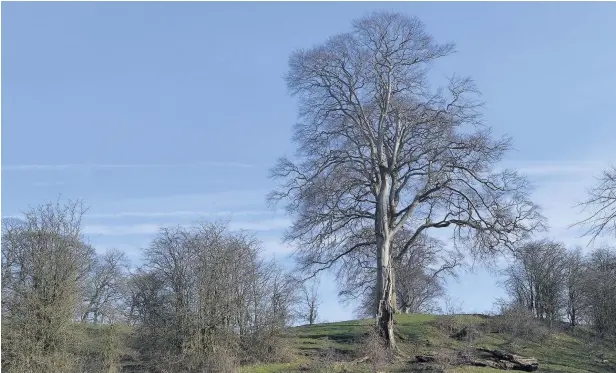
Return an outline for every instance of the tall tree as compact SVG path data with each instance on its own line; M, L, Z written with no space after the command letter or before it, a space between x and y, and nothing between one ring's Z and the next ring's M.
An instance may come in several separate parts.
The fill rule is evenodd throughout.
M610 336L616 336L616 248L607 246L594 249L589 255L587 259L584 289L584 296L586 299L588 310L588 320L601 335Z
M526 236L531 231L542 226L542 219L536 206L528 199L528 181L511 170L493 171L493 167L510 147L510 139L492 139L489 128L482 126L476 89L470 79L453 76L445 89L431 90L428 81L429 63L453 53L454 44L437 44L418 19L399 14L382 12L369 15L354 22L352 31L331 37L325 42L310 49L296 51L291 55L286 80L290 92L298 97L300 122L295 126L294 135L298 148L295 160L282 158L272 170L272 176L282 182L270 196L270 201L286 200L287 211L296 218L285 239L300 243L296 256L305 271L319 271L336 265L340 259L363 247L374 247L376 260L376 318L380 333L390 347L395 347L393 325L394 295L392 239L403 229L413 231L404 247L409 248L426 230L449 227L457 245L466 245L474 255L492 254ZM368 229L371 235L359 234Z
M581 247L577 247L569 253L566 259L566 277L567 305L567 316L572 327L575 327L580 321L585 307L583 286L585 277L585 261Z

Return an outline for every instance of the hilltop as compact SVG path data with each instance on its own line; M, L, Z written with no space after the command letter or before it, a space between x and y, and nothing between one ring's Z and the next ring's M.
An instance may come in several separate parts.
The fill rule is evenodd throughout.
M503 371L487 367L456 365L461 356L472 354L478 348L495 349L537 359L539 363L539 372L581 372L607 373L616 371L616 348L606 342L596 338L581 326L574 331L541 331L534 326L533 336L516 336L511 333L498 331L502 321L495 317L476 315L440 316L423 314L397 315L396 329L400 348L408 358L399 358L397 363L379 368L382 372L414 372L418 371L456 373L471 372L486 373ZM241 368L241 373L324 372L371 372L374 368L370 363L357 361L366 349L361 342L373 323L372 319L359 320L294 327L287 339L296 351L296 360L288 363L258 364ZM415 360L417 355L430 355L437 359L431 363L420 363ZM522 325L519 332L524 332Z

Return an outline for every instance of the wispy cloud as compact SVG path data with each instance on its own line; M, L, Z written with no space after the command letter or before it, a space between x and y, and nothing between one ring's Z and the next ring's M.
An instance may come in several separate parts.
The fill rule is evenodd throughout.
M246 210L262 210L266 209L265 202L265 196L268 190L229 190L222 192L218 192L195 194L185 194L152 196L122 199L109 202L105 208L114 211L151 211L155 208L154 212L167 211L223 211Z
M65 182L58 181L52 182L48 182L42 181L44 182L33 182L30 184L31 186L40 187L58 186L66 184L65 183Z
M74 169L84 169L88 170L101 169L133 169L156 168L174 168L197 167L221 167L244 168L250 168L255 166L254 164L238 162L199 162L197 163L175 164L24 164L2 165L2 170L7 171L62 171Z
M227 216L231 217L236 216L254 216L271 214L271 211L263 210L230 211L201 211L182 210L178 211L157 211L153 212L141 211L127 211L108 213L87 213L85 216L89 218L125 218L129 217L146 218L171 217L188 217L192 216L197 217L222 217Z
M156 234L162 227L177 226L177 224L141 224L119 225L88 224L83 227L82 233L89 235L117 236L136 235L149 235Z
M86 235L117 236L144 235L152 235L158 233L161 228L179 226L188 227L192 224L180 224L168 223L166 224L148 223L142 224L126 224L118 225L96 224L85 224L82 232ZM268 219L257 221L245 221L231 222L228 226L233 230L268 231L282 229L290 226L290 220L286 219Z

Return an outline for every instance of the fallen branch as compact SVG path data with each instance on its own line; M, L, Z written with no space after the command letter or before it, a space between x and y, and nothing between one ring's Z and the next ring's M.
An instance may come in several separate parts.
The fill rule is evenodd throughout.
M509 354L498 350L494 350L483 348L477 348L478 351L489 354L494 361L488 362L487 364L495 363L499 369L514 370L518 370L530 372L537 370L539 366L538 361L534 358L528 358L513 354ZM472 362L474 363L486 364L486 360ZM488 366L497 367L490 365L485 365Z

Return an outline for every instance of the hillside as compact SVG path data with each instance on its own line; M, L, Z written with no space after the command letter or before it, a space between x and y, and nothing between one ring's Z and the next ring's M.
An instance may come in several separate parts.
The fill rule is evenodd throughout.
M475 315L442 316L428 315L398 315L396 324L400 348L409 358L404 359L392 366L381 368L385 372L413 372L417 371L432 372L478 372L483 373L502 371L493 368L464 366L444 366L454 364L455 357L466 352L470 353L478 347L497 349L537 359L539 363L539 372L582 372L607 373L616 371L616 348L594 338L580 327L574 332L555 332L534 342L522 337L516 338L508 333L500 333L490 330L497 321L491 317ZM241 373L314 372L370 372L372 368L368 363L353 363L361 354L361 338L372 323L371 319L295 327L288 337L297 352L296 361L282 364L261 364L243 367ZM415 361L414 356L425 354L436 355L440 360L433 364L422 364ZM458 338L450 336L461 330L473 330L473 338Z
M496 331L504 322L497 317L474 315L441 316L421 314L397 315L396 328L400 350L404 356L398 358L396 363L378 367L378 372L397 373L426 372L457 373L486 373L503 371L494 368L459 365L460 356L472 354L479 348L495 349L523 356L536 358L539 364L538 372L565 373L616 373L616 346L598 338L582 327L577 327L575 331L542 333L535 325L526 325L515 319L519 335ZM281 342L287 351L287 362L279 363L246 365L239 369L239 373L362 373L375 372L372 363L360 360L375 347L363 345L373 320L359 320L292 327ZM115 352L120 360L120 372L133 373L145 373L145 362L140 359L133 342L134 331L131 327L82 325L75 325L88 336L81 346L84 356L89 356L96 351L107 350L113 341L123 340L124 347ZM416 362L416 355L430 355L436 357L436 361L429 363ZM465 335L459 331L469 331Z

